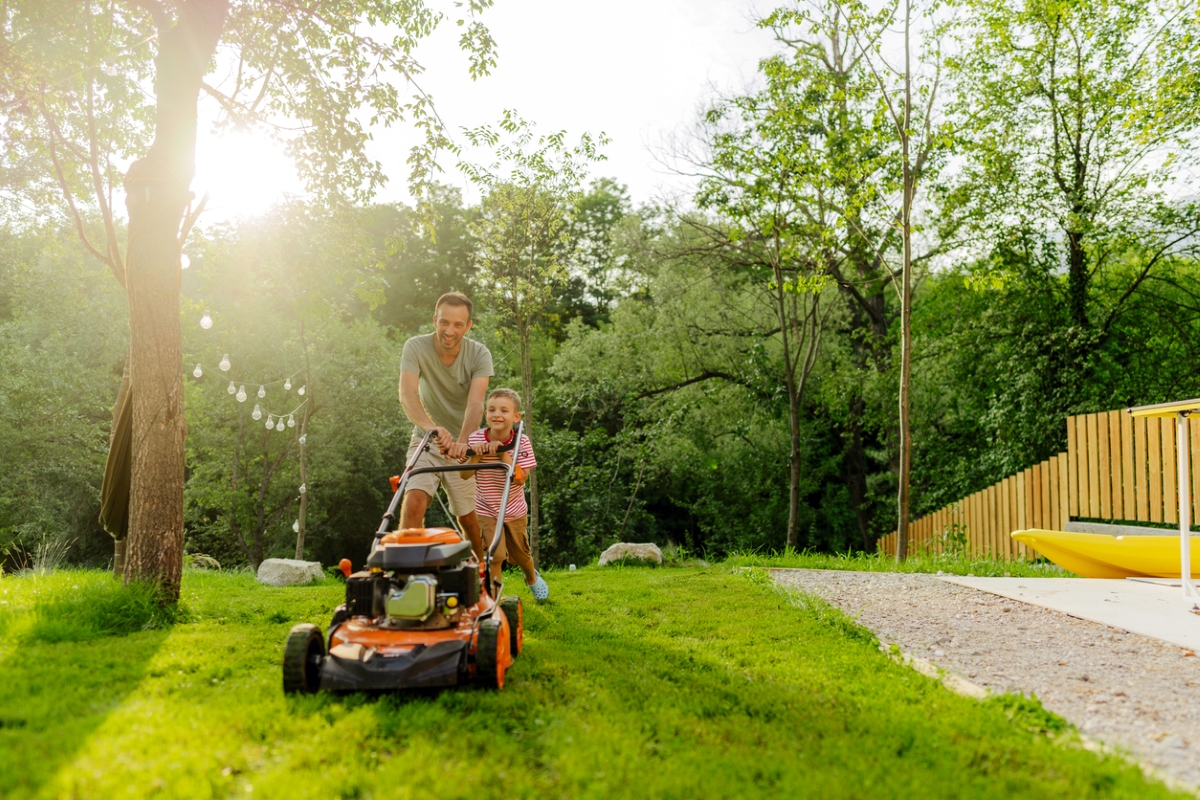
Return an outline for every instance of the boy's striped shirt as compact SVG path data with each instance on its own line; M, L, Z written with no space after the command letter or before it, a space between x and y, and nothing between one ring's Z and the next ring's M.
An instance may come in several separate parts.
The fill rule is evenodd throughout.
M476 513L494 519L498 517L505 477L505 473L498 470L481 470L476 472ZM514 519L527 516L528 508L524 493L524 486L514 481L510 492L508 505L505 514L506 519ZM529 438L523 434L521 439L517 464L527 471L537 465ZM482 428L469 435L468 445L481 445L490 441L487 428ZM494 454L481 457L481 463L496 462L500 460L502 454Z

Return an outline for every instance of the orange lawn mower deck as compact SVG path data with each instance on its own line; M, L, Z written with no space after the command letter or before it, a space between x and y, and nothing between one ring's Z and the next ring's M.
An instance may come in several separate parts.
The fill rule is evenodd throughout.
M408 479L414 474L483 469L507 470L501 510L505 508L513 477L513 465L500 462L415 468L417 457L429 447L430 433L425 436L401 477L392 479L394 493L374 541L364 570L352 573L347 559L340 564L346 577L346 601L334 611L327 642L315 624L297 624L288 635L283 661L283 686L285 693L313 693L319 691L383 691L408 688L448 687L474 682L489 688L503 688L506 673L523 646L523 613L519 597L501 596L502 584L491 582L489 568L500 536L494 537L482 563L472 554L470 543L452 528L413 528L389 532ZM511 446L516 447L522 431L519 425Z

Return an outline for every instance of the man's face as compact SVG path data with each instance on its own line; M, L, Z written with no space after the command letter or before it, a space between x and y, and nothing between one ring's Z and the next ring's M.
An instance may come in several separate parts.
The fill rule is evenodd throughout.
M439 348L445 351L453 351L459 347L462 339L471 328L472 324L467 307L452 305L445 303L436 309L434 318L435 330L435 341Z
M497 431L509 430L522 416L517 410L514 402L509 398L500 396L487 400L486 417L490 429Z

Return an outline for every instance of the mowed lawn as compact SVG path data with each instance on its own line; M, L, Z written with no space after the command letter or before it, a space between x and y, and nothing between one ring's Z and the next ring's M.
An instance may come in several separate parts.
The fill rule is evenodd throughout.
M1084 750L1062 723L1031 701L1008 697L979 702L960 697L887 658L865 631L821 603L780 594L761 571L716 568L594 568L548 574L553 600L539 607L526 594L526 644L501 693L469 688L436 693L288 698L281 693L279 662L285 635L296 621L324 624L344 591L340 582L286 589L261 587L247 574L188 572L179 617L165 620L141 597L96 571L0 578L0 797L345 798L636 797L1166 797L1170 793L1125 762Z

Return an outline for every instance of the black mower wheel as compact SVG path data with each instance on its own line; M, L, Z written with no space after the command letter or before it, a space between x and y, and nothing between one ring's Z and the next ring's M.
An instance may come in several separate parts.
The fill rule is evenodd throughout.
M493 616L481 621L476 648L476 680L481 686L491 689L503 689L505 668L500 662L500 643L502 628L500 620Z
M325 656L325 645L319 628L313 624L303 623L293 627L287 638L283 660L283 689L286 694L315 693L319 690L321 664Z
M514 658L520 655L523 645L523 607L519 596L502 596L499 604L508 621L510 630L510 652Z

